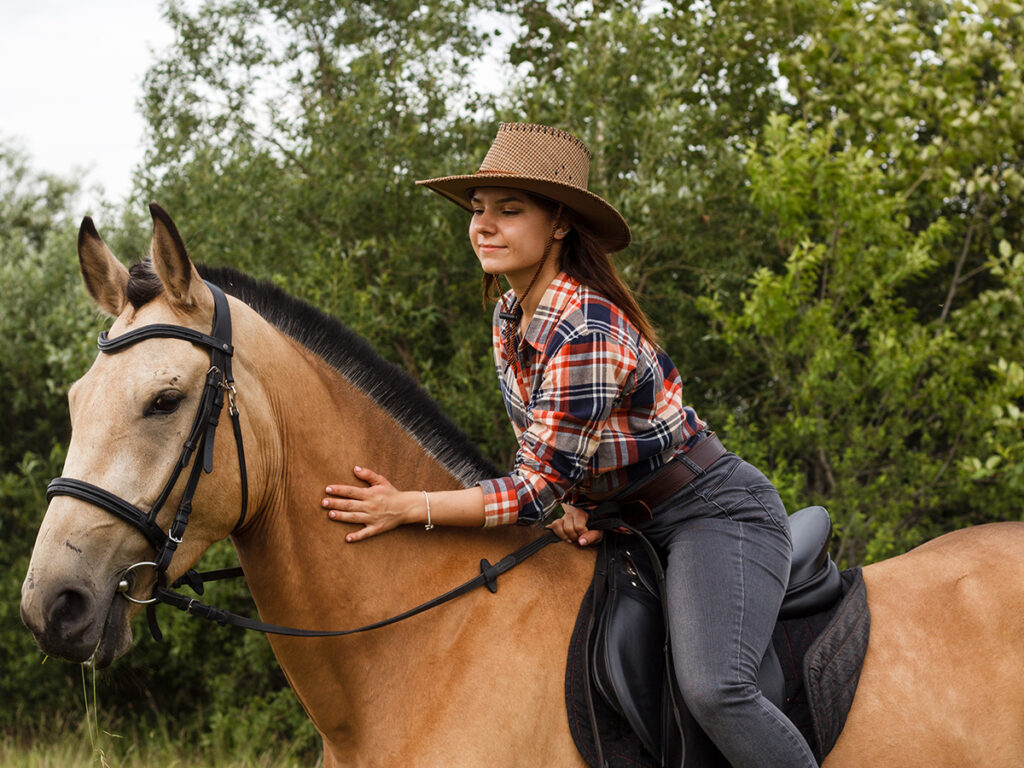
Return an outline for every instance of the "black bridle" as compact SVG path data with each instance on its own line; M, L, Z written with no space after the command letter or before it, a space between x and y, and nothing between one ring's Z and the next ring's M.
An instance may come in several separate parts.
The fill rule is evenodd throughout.
M201 573L190 570L168 589L166 573L177 547L182 541L192 510L192 501L201 473L212 473L214 440L226 394L237 448L241 483L241 510L234 530L238 530L245 521L248 502L248 486L239 414L235 399L236 391L230 365L233 354L230 309L224 291L205 280L214 298L213 327L209 335L182 326L155 324L142 327L111 340L105 331L99 334L98 345L101 352L113 355L143 340L154 338L180 339L210 349L210 366L194 422L169 479L148 512L104 489L79 479L60 477L48 483L47 501L56 496L72 496L98 507L131 525L147 539L157 552L154 560L136 563L125 570L118 590L128 601L147 605L150 630L156 640L162 639L154 611L156 603L163 603L208 620L267 633L306 637L341 636L383 627L425 611L484 585L493 593L497 590L497 577L558 539L550 532L529 542L493 565L485 559L480 561L481 574L446 593L400 614L359 628L339 631L304 630L261 622L212 607L174 591L173 587L185 584L202 595L204 582L244 575L239 567ZM156 523L157 517L194 454L195 458L177 512L167 534ZM153 593L149 600L131 597L128 576L141 567L154 567L156 575Z
M182 542L192 510L192 502L201 473L212 473L215 434L227 395L237 450L241 483L241 507L235 530L244 523L248 502L248 486L239 413L235 400L236 391L231 366L233 353L230 309L224 292L216 285L206 282L214 301L214 315L210 335L186 327L166 324L148 325L110 340L106 332L99 333L98 346L102 353L115 354L144 340L155 338L181 339L209 349L210 365L194 421L169 478L148 512L104 489L79 479L60 477L51 481L47 489L47 501L56 496L71 496L90 503L126 522L142 534L157 552L154 560L137 563L127 569L119 589L127 600L152 606L159 601L159 592L166 587L166 573L178 545ZM136 569L148 566L154 567L156 578L153 596L146 601L130 597L127 576ZM166 534L157 523L157 518L190 460L192 465L177 511ZM160 636L154 612L149 610L149 624L155 638Z
M47 501L56 496L72 496L97 506L131 525L143 535L158 552L153 563L161 585L175 551L182 540L192 511L192 501L202 471L208 474L213 470L214 439L226 393L236 442L241 479L241 508L236 529L244 523L248 500L246 468L238 410L235 403L236 392L231 367L233 353L230 312L226 297L220 288L207 282L214 299L213 327L210 336L186 327L163 324L148 325L110 340L105 331L99 334L98 347L102 353L114 354L149 338L167 338L184 340L210 349L210 366L195 418L177 461L167 482L148 512L102 488L78 479L63 477L52 480L47 489ZM197 457L192 467L174 519L167 534L157 525L157 518L183 471L189 464L194 453Z

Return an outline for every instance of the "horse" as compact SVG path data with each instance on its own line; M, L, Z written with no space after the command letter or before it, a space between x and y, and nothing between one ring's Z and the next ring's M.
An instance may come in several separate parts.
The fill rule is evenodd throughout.
M405 527L359 543L345 543L350 526L329 521L319 502L327 482L356 484L352 466L372 466L401 488L439 490L469 486L496 472L404 372L385 362L363 340L336 321L269 285L229 270L206 275L229 295L238 422L245 439L246 479L229 433L212 445L212 472L195 486L194 513L166 571L169 581L183 575L212 543L230 536L261 619L278 624L328 630L375 622L443 592L477 573L480 558L496 559L541 535L539 529L514 526L486 530ZM478 589L438 608L382 629L340 638L271 637L272 648L297 698L322 737L325 766L584 766L566 723L564 671L569 638L595 562L589 549L551 545L503 576L497 594ZM898 767L1024 766L1024 523L1007 521L951 532L903 555L863 568L873 628L860 681L843 733L824 763L829 768L870 765ZM190 413L211 367L207 351L183 338L151 338L112 354L102 354L68 392L73 431L63 475L87 481L145 509L159 496L189 430ZM44 653L106 667L130 648L134 601L152 591L155 576L145 568L132 571L129 595L118 589L131 567L153 558L153 545L138 530L79 497L53 496L40 527L22 590L21 616ZM149 260L128 270L111 253L88 218L82 223L77 249L85 287L101 311L114 318L110 339L159 323L208 332L215 303L169 215L153 205L153 236ZM180 477L156 522L166 531L187 479ZM244 518L238 515L244 487L248 492Z

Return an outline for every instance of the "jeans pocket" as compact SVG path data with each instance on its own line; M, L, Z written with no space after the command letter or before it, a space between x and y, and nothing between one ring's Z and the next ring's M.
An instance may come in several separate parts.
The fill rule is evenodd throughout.
M792 544L791 532L785 507L777 490L771 483L765 483L749 489L752 507L756 507L757 522L769 524L784 534L787 540Z
M791 539L786 511L778 492L761 471L741 459L735 459L719 469L717 462L705 476L703 485L696 494L717 510L720 515L736 522L767 525L783 533L787 540Z

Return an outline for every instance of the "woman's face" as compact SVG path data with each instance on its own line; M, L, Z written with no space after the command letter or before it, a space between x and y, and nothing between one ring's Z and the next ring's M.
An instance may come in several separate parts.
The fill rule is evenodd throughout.
M546 243L555 223L554 213L541 206L521 190L494 187L474 189L471 197L472 211L469 233L472 246L484 271L489 274L504 274L514 286L523 276L528 282L543 255Z

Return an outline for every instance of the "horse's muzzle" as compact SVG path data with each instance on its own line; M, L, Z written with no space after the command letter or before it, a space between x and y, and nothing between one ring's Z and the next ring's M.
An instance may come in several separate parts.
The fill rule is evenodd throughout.
M125 611L127 604L125 600L100 599L90 590L80 585L69 584L52 590L46 595L23 595L21 606L21 617L43 652L48 655L79 663L90 661L97 667L106 667L129 646L130 634L127 629Z

